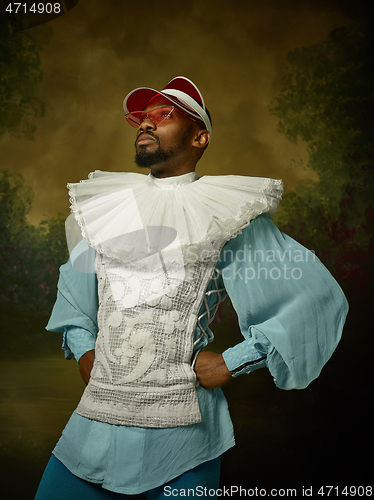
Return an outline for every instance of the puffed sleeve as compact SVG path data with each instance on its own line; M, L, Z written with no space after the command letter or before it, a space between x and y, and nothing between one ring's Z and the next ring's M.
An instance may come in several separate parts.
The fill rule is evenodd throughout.
M94 348L98 329L97 322L97 279L94 267L96 253L94 249L89 246L84 238L74 249L67 263L61 266L56 300L46 330L63 333L63 341L62 345L67 359L70 359L74 354L77 359L88 350Z
M315 255L297 242L279 231L268 215L264 214L258 217L237 237L227 243L222 251L217 266L221 271L225 287L238 316L240 329L245 339L242 343L223 353L227 365L236 361L236 371L242 373L240 365L257 363L266 356L266 363L277 386L283 389L305 388L317 377L339 343L348 309L348 303L339 285Z

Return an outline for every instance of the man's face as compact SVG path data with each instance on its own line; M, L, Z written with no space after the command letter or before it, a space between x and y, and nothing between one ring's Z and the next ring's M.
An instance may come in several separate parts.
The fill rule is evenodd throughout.
M135 143L136 154L135 159L136 164L140 167L148 168L173 161L182 160L189 151L187 142L191 134L194 122L175 108L169 117L156 126L150 119L147 119L139 126ZM161 96L152 101L143 111L146 112L165 106L170 106L170 103Z

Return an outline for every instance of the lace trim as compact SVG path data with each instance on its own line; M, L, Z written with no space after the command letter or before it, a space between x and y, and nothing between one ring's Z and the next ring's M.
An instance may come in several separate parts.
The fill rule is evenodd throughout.
M170 226L170 213L175 208L175 214L185 213L185 220L181 220L176 217L171 224L177 234L183 233L181 241L172 243L163 252L163 260L170 262L179 262L179 256L175 257L176 246L182 250L184 263L193 263L197 261L218 257L217 252L225 242L237 236L249 225L251 220L263 213L274 213L279 203L283 190L282 180L260 178L243 178L239 176L203 177L190 184L182 184L180 192L183 196L182 202L173 198L173 202L161 195L153 201L155 209L145 214L147 207L144 198L148 195L141 190L146 188L143 174L129 174L142 177L131 177L126 184L126 177L110 188L110 192L117 196L129 189L134 189L136 205L145 205L145 209L140 208L140 216L143 223L144 236L139 233L142 247L137 246L135 252L133 240L127 244L122 235L116 235L112 238L104 238L92 223L89 229L87 221L87 202L98 196L100 201L106 194L106 186L102 185L102 194L93 191L93 194L78 194L81 185L84 185L92 180L97 182L101 180L96 178L97 173L90 173L88 181L82 181L77 184L68 184L71 207L82 233L90 246L100 253L114 259L124 259L132 262L139 259L139 253L143 253L145 258L151 254L147 250L147 231L158 228L152 224L152 219L157 211L166 214L166 227ZM201 202L206 218L202 226L206 228L205 233L199 235L196 229L199 225L194 212L194 217L187 213L189 206L194 210L193 201L196 197ZM215 216L214 206L220 206L220 213L227 206L227 215ZM110 214L95 208L98 217L107 218L111 221ZM212 200L211 191L222 195L219 200ZM158 190L154 185L151 193L165 193L163 189ZM252 191L248 182L252 179L257 184ZM243 188L241 178L246 180L247 194ZM230 188L225 189L225 178L231 182ZM198 185L199 190L183 191L190 188ZM159 228L163 227L162 214L159 219ZM193 200L189 201L188 196L191 192ZM189 235L191 228L196 234ZM240 201L239 197L248 199ZM116 174L109 174L114 178ZM238 200L235 204L235 196Z

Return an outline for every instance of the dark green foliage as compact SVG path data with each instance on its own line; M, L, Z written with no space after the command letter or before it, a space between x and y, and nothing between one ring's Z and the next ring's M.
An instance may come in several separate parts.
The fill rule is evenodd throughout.
M46 28L43 33L44 39L37 40L27 31L16 33L12 33L5 14L0 7L0 137L6 132L16 137L21 137L31 139L36 128L34 122L36 118L44 115L44 105L41 99L37 97L36 93L43 76L41 69L39 51L41 45L49 41L51 34L51 28Z
M21 175L2 171L0 175L0 301L0 305L14 307L24 312L31 311L45 311L50 310L55 300L59 266L68 259L65 235L64 224L65 218L62 214L43 222L37 228L27 221L27 215L31 208L32 198L32 191L24 186L24 181Z
M277 222L283 229L311 249L315 249L317 254L349 291L355 289L367 292L372 285L374 246L372 230L374 219L372 204L374 197L374 178L372 174L374 163L374 27L373 20L368 18L333 31L327 40L306 48L299 48L288 54L284 88L270 110L279 118L279 129L292 141L302 140L308 143L309 160L306 166L318 174L319 182L301 184L296 192L285 195Z

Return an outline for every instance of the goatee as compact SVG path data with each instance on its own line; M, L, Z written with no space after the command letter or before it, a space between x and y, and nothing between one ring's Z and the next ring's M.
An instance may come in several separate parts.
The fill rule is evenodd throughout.
M151 152L146 150L146 146L142 151L136 152L135 158L135 162L138 167L143 168L150 168L155 165L161 163L165 162L175 157L178 153L183 147L191 131L192 125L190 125L185 132L176 145L172 147L167 150L162 149L158 143L158 150ZM154 136L158 140L157 136L154 134L150 134L148 131L147 134Z
M135 162L138 167L143 168L149 168L157 164L167 161L174 156L174 151L165 151L161 149L157 149L159 150L151 152L149 151L140 151L136 153L135 158Z

